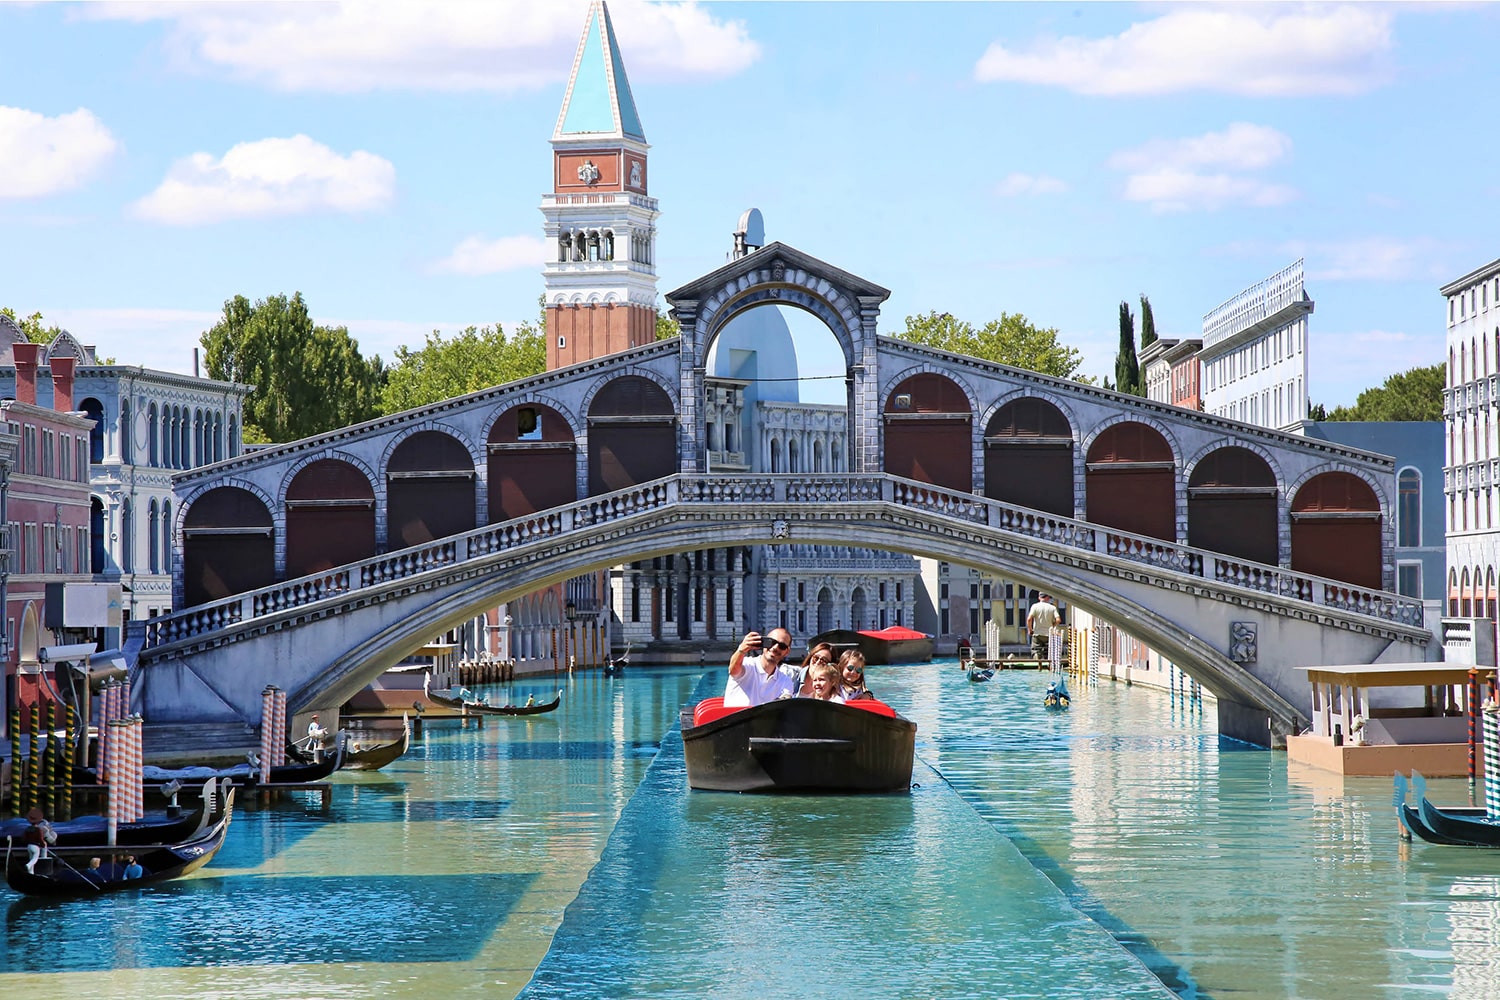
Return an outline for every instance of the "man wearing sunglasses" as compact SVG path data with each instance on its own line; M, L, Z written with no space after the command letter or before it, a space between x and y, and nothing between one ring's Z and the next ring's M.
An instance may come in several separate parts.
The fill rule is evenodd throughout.
M790 649L791 637L786 628L772 628L765 636L753 631L747 633L731 657L724 699L725 706L752 706L796 695L799 677L797 669L783 663Z

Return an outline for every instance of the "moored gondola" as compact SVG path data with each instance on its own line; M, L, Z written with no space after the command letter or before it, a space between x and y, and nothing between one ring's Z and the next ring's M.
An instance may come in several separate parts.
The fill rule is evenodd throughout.
M155 787L173 781L188 783L216 778L238 786L254 785L260 783L261 769L255 762L248 763L223 768L208 766L165 768L148 765L142 768L143 783L148 787ZM325 755L323 760L314 762L297 762L271 766L269 779L272 784L316 782L328 777L341 766L345 740L339 738L333 751ZM81 784L101 783L96 769L74 766L74 782Z
M868 698L845 704L810 698L789 698L753 707L725 708L722 698L709 698L684 713L682 734L689 786L695 789L750 792L770 791L895 792L911 787L916 725L881 702Z
M1500 847L1500 825L1489 819L1484 807L1436 807L1426 799L1425 779L1419 772L1413 772L1412 781L1419 802L1415 807L1407 802L1407 779L1399 770L1395 775L1395 806L1399 822L1408 835L1436 845L1471 847Z
M204 785L200 804L194 809L172 809L148 813L137 821L116 824L116 844L123 846L168 843L184 841L208 826L213 815L217 780L210 778ZM55 846L64 847L103 842L107 835L108 819L102 815L90 815L49 823L56 836ZM20 843L29 822L26 818L0 821L0 844L11 838Z
M404 755L409 748L411 735L411 725L408 717L403 714L403 725L400 737L393 741L367 745L356 740L352 737L347 737L343 752L341 770L378 770ZM293 745L288 748L288 754L305 763L312 762L314 756L302 747ZM331 746L323 750L324 756L330 756L336 751Z
M26 849L8 845L5 857L5 880L13 890L31 896L90 896L102 893L140 889L191 874L211 861L223 844L232 816L233 793L232 789L225 797L224 807L210 825L183 842L136 845L111 845L104 843L49 848L48 856L37 860L34 870L28 870ZM125 858L132 855L142 871L135 877L127 877ZM100 868L89 868L92 858L101 859Z

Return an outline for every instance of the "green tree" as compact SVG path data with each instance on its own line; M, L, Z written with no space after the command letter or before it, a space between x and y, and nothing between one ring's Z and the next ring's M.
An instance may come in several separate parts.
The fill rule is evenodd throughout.
M680 336L681 331L680 324L666 311L658 307L656 319L656 337L658 341Z
M1116 391L1139 396L1145 395L1140 375L1138 359L1136 354L1134 318L1127 302L1122 300L1119 307L1119 347L1115 364Z
M0 313L12 320L31 343L49 344L63 331L59 326L46 324L41 313L36 312L26 317L20 317L12 307L0 307Z
M1140 298L1141 312L1141 331L1140 346L1143 350L1158 339L1155 329L1153 315L1149 299L1146 295L1142 294Z
M1060 342L1056 328L1040 328L1031 323L1024 315L1004 313L978 328L949 314L933 312L905 318L905 328L893 336L922 345L1081 382L1092 383L1092 378L1078 375L1083 360L1079 351Z
M450 339L445 339L440 331L432 331L422 348L413 351L404 346L397 348L392 366L388 370L381 403L382 413L394 413L539 374L546 370L546 343L543 328L526 320L508 337L499 323L492 326L468 327Z
M1442 392L1446 382L1446 365L1441 363L1431 366L1414 368L1388 377L1381 386L1368 389L1360 393L1353 407L1337 407L1325 416L1330 421L1443 421Z
M289 298L282 294L251 303L242 295L225 302L221 320L200 336L208 377L254 385L245 405L245 439L284 443L375 417L386 372L379 356L365 360L345 327L316 326L299 291Z

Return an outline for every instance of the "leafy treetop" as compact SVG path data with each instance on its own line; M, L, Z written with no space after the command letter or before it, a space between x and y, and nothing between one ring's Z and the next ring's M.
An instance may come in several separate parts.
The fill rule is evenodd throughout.
M1056 328L1040 328L1031 323L1024 315L1005 313L979 327L946 313L931 312L905 318L905 328L893 335L917 344L1090 384L1093 379L1078 374L1083 361L1079 351L1060 342Z

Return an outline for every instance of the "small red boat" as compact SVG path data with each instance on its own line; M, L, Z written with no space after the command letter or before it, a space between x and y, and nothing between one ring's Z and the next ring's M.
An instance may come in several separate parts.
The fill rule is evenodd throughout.
M724 707L722 697L714 697L683 711L683 738L689 786L694 789L749 792L782 791L894 792L910 788L913 765L916 725L883 703L869 698L844 704L811 698L789 698L751 707Z

